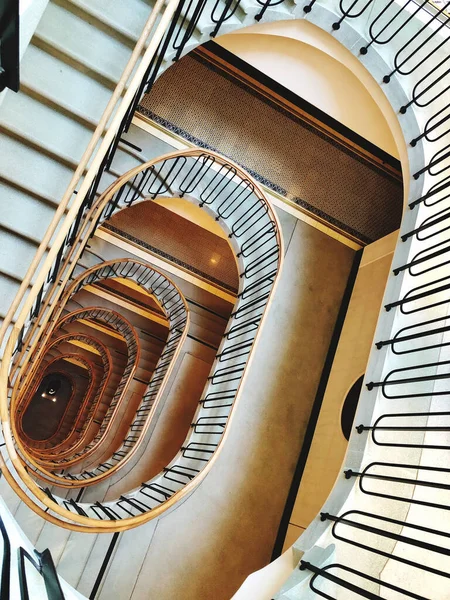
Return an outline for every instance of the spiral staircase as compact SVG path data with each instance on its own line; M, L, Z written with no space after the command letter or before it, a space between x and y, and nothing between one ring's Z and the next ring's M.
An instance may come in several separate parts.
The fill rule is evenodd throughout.
M49 545L57 545L60 561L70 544L87 557L96 544L103 548L124 531L135 528L135 543L145 545L151 527L189 497L213 469L233 427L233 420L277 286L283 262L283 240L277 216L260 186L241 167L213 152L193 148L146 161L133 142L131 120L142 95L171 63L211 37L262 21L305 18L333 36L356 56L379 84L397 114L408 148L408 164L404 164L406 205L384 303L342 474L321 512L292 548L298 566L281 581L260 572L265 587L260 598L411 598L443 600L449 597L450 507L450 449L448 292L450 288L447 264L450 174L450 28L449 5L409 0L295 2L290 0L193 2L120 3L120 8L100 1L60 0L49 3L22 61L23 87L18 97L9 92L0 107L2 212L5 249L0 259L4 349L0 378L2 496L10 509L0 506L3 547L1 598L75 598L81 595L58 577L48 552L37 553L16 525L23 513ZM185 198L208 213L224 229L235 256L240 284L230 316L213 352L211 369L185 438L173 459L148 479L112 500L102 500L112 476L134 469L162 406L169 380L178 368L192 328L190 304L171 277L143 261L107 254L94 233L115 214L142 201L175 197ZM67 386L67 407L50 431L32 432L42 397L50 403L61 385ZM141 317L113 308L113 297L124 296L126 286L145 295L145 332ZM92 93L75 94L80 78L90 82ZM101 289L111 301L100 305L94 291ZM254 597L245 584L236 597ZM101 582L96 582L90 597L95 598ZM49 226L36 232L36 221ZM63 371L67 381L55 377Z

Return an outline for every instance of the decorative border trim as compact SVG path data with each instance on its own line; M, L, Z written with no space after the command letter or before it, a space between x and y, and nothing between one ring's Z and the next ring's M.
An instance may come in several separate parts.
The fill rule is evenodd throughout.
M306 129L371 169L393 181L402 183L401 166L400 161L321 110L225 49L213 42L208 42L194 50L190 56L205 67L226 79L263 102L279 113ZM396 173L387 170L380 164L373 162L369 155L389 165ZM297 114L287 107L286 100L298 110ZM232 71L227 70L227 66L231 67L238 71L242 78ZM308 116L316 120L316 125L309 121ZM267 92L254 85L267 87ZM223 63L213 62L215 57ZM332 130L336 133L339 137L333 137ZM329 128L329 132L319 124ZM358 154L356 146L361 150ZM271 97L268 92L273 93ZM366 155L359 153L363 151Z
M252 177L269 189L288 199L306 210L312 214L320 218L364 243L368 244L374 241L360 232L343 223L299 197L289 197L287 190L267 179L255 171L242 164L233 157L228 156L216 148L210 145L169 121L159 116L143 106L139 105L136 111L163 127L186 140L190 143L202 148L215 152L233 161L248 172ZM201 275L212 281L211 276ZM221 287L226 284L220 283ZM169 258L174 261L177 259ZM191 266L187 268L193 269Z

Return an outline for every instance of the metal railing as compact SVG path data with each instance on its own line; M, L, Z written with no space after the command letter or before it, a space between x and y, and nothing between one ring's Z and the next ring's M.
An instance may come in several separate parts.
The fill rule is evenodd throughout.
M208 387L201 401L186 444L179 452L178 463L170 464L161 476L162 483L148 482L138 492L148 499L149 489L153 491L152 501L135 498L137 492L118 499L113 508L105 506L122 526L133 526L151 518L178 497L198 482L193 479L202 472L220 445L237 395L279 271L282 254L282 246L277 219L258 186L236 165L212 153L194 150L167 156L138 167L118 180L83 216L76 220L72 233L74 237L69 250L63 249L49 271L53 280L46 293L39 296L25 334L15 348L15 363L12 372L11 408L14 412L17 391L26 381L28 367L36 360L27 348L43 348L64 305L77 290L97 279L124 275L124 268L141 283L148 283L151 269L132 261L116 261L116 267L99 265L83 271L79 277L71 281L88 242L95 229L115 212L138 201L166 193L197 195L199 204L216 214L227 230L239 263L241 287L234 310L217 355L215 365L208 379ZM82 473L79 478L71 474L63 474L68 487L85 486L87 481L97 481L107 476L120 464L125 463L145 431L149 413L147 407L142 404L123 446L114 456L114 460L100 465L99 472ZM178 303L170 316L172 336L168 341L167 355L163 353L143 402L153 404L156 394L166 380L166 369L171 369L176 342L185 325L187 307ZM103 519L97 505L85 507L73 502L62 501L55 510L54 502L60 503L56 496L47 496L43 502L65 517L69 511L78 518L78 522L92 524L93 519ZM15 468L23 480L29 485L28 475L15 463ZM16 438L21 457L27 452ZM162 297L163 309L167 310L167 299ZM222 408L218 415L215 411L219 400ZM158 289L152 289L153 293L158 301Z
M420 597L415 594L410 594L400 587L386 582L379 578L373 577L354 568L337 563L328 564L324 567L319 567L308 561L300 560L300 570L313 572L313 575L309 582L309 586L312 591L320 597L333 600L326 590L320 588L322 582L329 582L333 584L334 591L340 592L341 590L345 590L353 595L370 600L379 600L380 595L364 588L361 583L375 584L382 593L388 590L404 595L403 597L419 599Z
M427 2L385 2L381 5L368 0L339 4L339 15L332 28L336 31L349 22L364 22L366 41L359 49L362 61L378 46L390 47L389 66L383 77L383 86L405 80L410 100L393 106L401 116L412 110L425 115L421 132L407 140L412 150L421 144L426 158L413 170L412 179L422 184L421 194L409 198L409 209L419 213L414 226L401 228L399 245L410 244L409 259L403 263L394 258L392 277L402 279L389 287L382 323L390 323L390 334L376 341L374 353L384 353L383 361L375 361L380 377L368 376L366 394L362 400L374 406L375 420L358 424L350 442L362 447L358 435L369 434L361 466L343 470L349 486L347 500L342 513L323 512L320 517L324 524L331 523L331 538L336 544L338 560L321 566L305 559L299 562L300 570L312 573L307 585L317 596L330 599L341 597L363 598L396 597L418 599L444 597L449 585L450 569L444 558L449 556L450 537L444 519L450 505L450 471L445 452L449 449L450 415L443 402L449 395L450 363L444 354L449 343L448 292L449 212L450 124L450 23L448 2L436 7ZM314 0L303 10L313 14L316 4ZM354 548L351 564L344 546ZM381 572L387 560L397 565ZM419 585L426 580L431 586L424 591ZM357 481L358 491L353 492L352 483ZM345 461L352 464L351 450ZM411 211L405 220L414 221ZM281 591L277 599L287 598ZM387 452L394 453L390 463Z
M409 0L399 3L389 1L375 5L371 0L335 5L337 14L333 29L337 32L350 23L365 28L365 39L360 48L361 61L378 47L389 50L389 64L383 76L383 85L389 86L405 77L411 90L408 101L394 107L400 114L407 115L409 111L427 111L427 119L420 133L409 140L411 147L437 145L413 174L413 180L423 182L423 190L409 199L409 208L422 214L447 200L450 181L448 173L449 146L446 141L448 123L449 53L442 55L448 44L448 3L437 10L425 1L418 4ZM49 257L11 339L16 342L14 376L27 365L26 348L32 347L48 317L47 308L63 289L70 275L70 264L75 265L82 252L82 243L102 221L118 210L142 199L142 189L150 198L172 191L176 182L179 195L190 194L198 176L207 171L210 153L197 151L194 161L184 161L181 153L161 161L161 165L145 165L133 171L131 185L123 186L121 181L110 189L101 210L93 209L102 171L111 161L115 147L109 138L110 153L97 174L98 179L71 211L58 245ZM238 337L257 333L279 269L281 243L264 253L272 272L258 255L264 243L269 245L272 224L263 224L251 241L240 240L239 259L243 260L256 253L255 261L240 272L242 284L236 309L209 381L210 389L201 400L202 410L229 409L235 400L254 341L248 345ZM172 503L207 471L203 466L207 463L209 469L219 444L208 436L224 439L226 412L217 415L198 413L192 427L193 434L207 437L188 441L178 456L191 462L169 466L158 481L143 484L133 496L123 497L114 506L98 503L88 507L76 503L69 508L79 526L95 518L108 520L111 530L132 526L160 513L159 509ZM394 265L393 275L403 278L438 272L434 280L404 289L399 297L387 298L386 311L397 311L404 316L427 313L448 303L449 278L438 271L447 264L448 241L440 239L448 234L448 210L442 209L438 213L427 216L416 226L401 233L403 244L425 244L407 263ZM378 542L399 542L432 553L443 553L445 534L427 526L362 511L348 511L341 515L323 514L323 520L333 522L332 534L336 540L405 564L419 572L428 571L447 580L448 573L427 564L402 558L380 548ZM185 51L196 27L204 16L206 3L185 5L180 3L173 21L134 93L134 102L123 116L114 143L119 144L121 132L126 130L142 92L152 86L166 56ZM447 361L436 361L398 367L378 381L369 382L370 391L380 389L385 397L400 403L409 398L431 398L436 383L448 379L448 373L437 373L437 368L446 368ZM200 204L207 207L211 197L217 206L218 192L227 194L221 185L236 166L215 156L210 169L217 174L216 184L208 182L209 192L202 191ZM239 2L228 3L211 20L216 34L239 11ZM388 353L391 347L399 348L412 333L404 326L379 345L379 351ZM339 533L338 526L372 535L372 543L361 543ZM370 430L373 436L381 434L380 419L399 417L395 414L382 414L374 424L358 426L359 433ZM223 221L240 201L236 195L230 195L217 216ZM404 412L423 428L422 418L439 416L443 411ZM422 597L411 590L398 588L394 582L385 581L379 584L410 597ZM246 236L243 219L230 234L233 241ZM260 3L259 18L281 2ZM390 476L371 478L362 471L355 471L355 477L387 482ZM313 19L318 3L314 0L302 9ZM360 585L351 590L362 597L370 598L370 592ZM178 27L180 19L192 24L184 35ZM422 540L421 535L436 536L442 543L429 543ZM446 342L435 341L422 351L444 347ZM329 580L335 563L320 568ZM390 525L407 530L404 535L388 531ZM408 26L419 19L421 24L409 35ZM67 515L57 509L56 501L47 505L58 515ZM364 580L373 583L372 575L357 571ZM255 218L262 216L265 209L255 205ZM387 431L410 431L392 424ZM389 444L401 449L405 444L391 439ZM349 573L353 567L338 563L339 567ZM429 449L425 443L422 448L434 450L442 445L433 443ZM8 422L3 399L2 420ZM435 315L423 321L434 326ZM416 392L415 388L423 383L430 386ZM391 497L392 502L405 502L405 498ZM415 355L413 351L404 354L404 361ZM246 193L244 184L239 191L241 200ZM441 326L446 328L446 317L439 317ZM10 357L14 350L10 343L6 356ZM306 561L303 566L318 575ZM248 190L258 187L250 181ZM369 523L377 518L377 526ZM262 314L253 314L260 307ZM26 474L20 473L27 484Z

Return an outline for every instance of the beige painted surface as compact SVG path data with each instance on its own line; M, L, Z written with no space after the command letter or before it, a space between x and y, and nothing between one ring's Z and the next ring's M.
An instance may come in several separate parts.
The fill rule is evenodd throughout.
M227 239L227 235L222 226L206 213L206 211L199 207L188 201L183 201L179 198L160 198L153 201L157 204L161 204L167 209L185 218L199 226L207 230L224 239Z
M408 154L408 148L399 121L399 117L394 110L379 84L359 60L335 38L312 23L301 19L259 23L226 35L218 37L215 41L233 52L241 52L237 55L290 89L292 84L287 85L287 80L280 81L281 75L277 74L279 70L283 71L284 57L282 53L276 60L276 68L268 71L262 54L261 59L252 59L252 49L253 43L249 35L260 35L264 37L264 46L261 50L271 47L271 36L300 41L323 52L340 63L353 73L379 108L387 125L381 123L361 123L365 129L360 131L349 121L341 121L364 137L400 158L402 166L405 204L409 194L409 180L410 174ZM390 144L385 149L382 138L387 140L385 127L390 130L395 144L395 148ZM308 86L306 81L301 82L297 71L291 74L293 81L299 79L305 94ZM319 94L315 97L316 106L322 109L322 100ZM248 39L243 44L238 40L238 36L244 36ZM383 132L381 138L377 132L377 127L381 127ZM330 116L336 116L333 111ZM251 60L258 60L255 64Z
M291 517L284 547L288 548L318 514L332 488L337 477L341 475L341 469L347 445L341 429L341 409L347 393L355 381L364 373L371 347L387 278L390 268L398 232L395 232L368 246L364 251L357 277L339 342L310 451Z
M242 400L236 410L230 434L215 465L195 492L159 520L130 600L171 600L176 597L185 600L229 600L249 575L269 563L279 525L339 307L354 256L351 249L284 212L281 216L283 234L286 245L286 257L278 286L249 373L242 390ZM132 538L136 534L131 530L123 535Z
M273 206L289 214L315 228L352 249L358 251L363 245L349 238L328 226L325 222L320 221L312 214L293 202L260 183L260 185L271 202ZM154 202L164 204L166 208L190 220L200 226L222 237L227 237L221 226L201 209L188 202L180 203L178 198L170 199L165 198ZM196 146L175 133L164 128L155 122L148 119L137 113L133 118L133 125L142 129L151 135L168 144L177 150L192 148ZM188 205L192 208L185 208L184 204Z
M105 500L114 499L154 477L172 460L183 443L189 430L200 397L212 364L186 352L181 359L179 367L168 391L169 397L162 410L142 457L132 470L108 489Z
M286 25L288 32L292 34L291 27L288 22L270 24L271 28L258 26L257 32L252 32L253 28L222 36L217 41L220 45L247 62L302 98L309 102L395 157L400 156L390 128L381 110L358 77L344 64L321 48L308 29L308 36L302 31L295 30L298 35L302 34L302 39L294 39L285 35L280 25ZM302 21L298 24L304 30L312 25Z
M365 266L368 266L372 261L379 260L388 254L392 260L392 255L398 236L398 230L365 247L360 264L360 269ZM384 291L384 284L383 289Z

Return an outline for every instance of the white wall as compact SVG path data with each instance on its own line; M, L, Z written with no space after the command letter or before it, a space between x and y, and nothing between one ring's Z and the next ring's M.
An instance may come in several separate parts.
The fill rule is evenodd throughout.
M20 30L20 58L21 60L47 5L49 0L19 0Z

